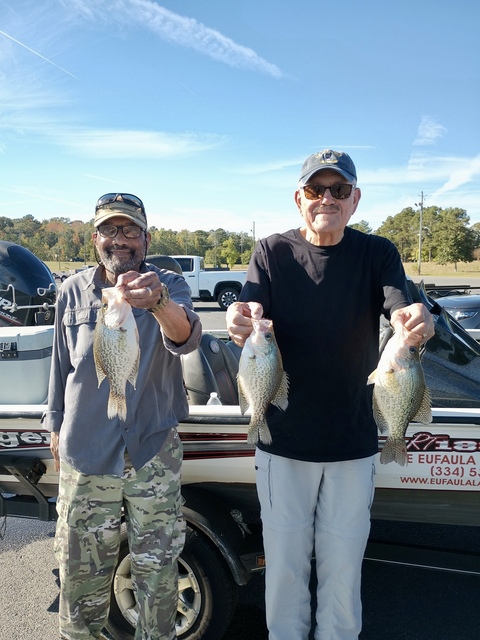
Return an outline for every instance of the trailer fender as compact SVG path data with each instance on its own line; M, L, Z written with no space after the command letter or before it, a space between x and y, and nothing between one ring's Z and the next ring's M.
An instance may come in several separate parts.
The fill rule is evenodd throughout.
M183 514L189 526L199 531L209 538L222 554L231 572L236 583L241 586L247 584L250 575L240 559L239 554L244 541L244 533L224 504L207 492L187 485L182 487L182 494L184 499Z

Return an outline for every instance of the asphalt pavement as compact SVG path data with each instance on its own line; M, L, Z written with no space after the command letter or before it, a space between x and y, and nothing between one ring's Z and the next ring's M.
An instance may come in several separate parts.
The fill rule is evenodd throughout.
M478 640L480 625L480 576L365 561L363 573L364 628L359 640ZM57 628L58 595L57 571L53 550L54 524L9 517L3 538L0 542L0 581L1 587L0 640L31 640L35 638L54 640L58 639ZM467 541L470 550L480 551L480 530L472 528L467 531L461 528L409 525L402 523L374 523L372 533L394 541L399 539L415 541L419 544L435 543L434 538L450 548L464 547ZM264 611L264 577L256 574L247 587L240 588L239 604L224 640L268 640Z

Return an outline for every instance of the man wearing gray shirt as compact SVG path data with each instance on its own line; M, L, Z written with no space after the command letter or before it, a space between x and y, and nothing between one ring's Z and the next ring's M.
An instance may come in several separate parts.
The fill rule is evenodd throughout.
M174 640L177 602L177 560L184 543L185 527L181 511L180 477L182 449L176 426L188 413L188 404L183 385L180 355L196 350L201 336L201 325L190 298L189 288L182 276L144 263L150 241L144 205L135 195L111 193L101 197L96 204L93 240L100 265L72 276L63 283L57 298L55 333L47 412L43 419L44 428L52 432L51 449L60 475L55 553L59 562L61 587L59 616L60 636L66 640L87 640L100 637L108 615L111 583L119 548L121 518L125 515L132 565L132 579L138 606L137 640ZM99 386L94 359L94 332L102 301L102 289L116 285L132 307L139 338L140 356L135 388L128 382L126 386L127 419L107 416L110 385L106 379Z

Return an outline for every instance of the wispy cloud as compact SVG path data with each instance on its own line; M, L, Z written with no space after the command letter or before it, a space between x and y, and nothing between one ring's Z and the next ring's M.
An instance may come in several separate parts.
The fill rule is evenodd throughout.
M447 181L434 193L432 197L438 197L450 191L458 189L464 185L474 180L474 178L480 176L480 155L470 159L466 159L462 161L459 159L454 163L452 163L454 168L452 169Z
M44 191L42 192L37 189L13 188L8 188L0 187L0 192L9 193L29 198L26 200L13 200L10 202L3 201L0 205L1 207L10 206L8 205L29 204L34 203L39 201L60 203L59 204L71 206L75 206L76 204L62 198L58 198L52 193Z
M83 129L79 128L51 132L51 141L70 150L89 157L109 159L159 159L186 156L209 150L218 146L224 142L224 137L212 134L186 133L173 134L162 132L148 131Z
M33 49L29 47L25 44L16 39L12 36L0 30L0 35L4 36L4 37L9 39L21 47L22 47L34 55L38 57L63 72L76 79L79 79L75 75L70 72L54 62Z
M429 116L423 116L419 125L416 138L413 143L414 146L423 146L432 145L446 133L447 129L442 125Z
M123 28L131 28L133 23L153 32L161 39L183 47L192 49L204 55L235 68L245 69L269 75L275 78L280 78L284 75L278 66L267 61L250 48L240 45L218 31L209 27L194 19L177 14L159 5L151 0L61 0L63 6L89 20L97 22L102 21L111 24L114 20Z

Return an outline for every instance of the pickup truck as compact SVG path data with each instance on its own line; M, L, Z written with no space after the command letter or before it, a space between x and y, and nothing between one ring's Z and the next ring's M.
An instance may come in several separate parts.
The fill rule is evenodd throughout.
M200 348L182 359L185 385L190 405L190 416L178 426L184 447L182 489L187 530L186 544L179 561L180 572L177 621L177 637L183 640L221 640L233 615L239 586L246 584L253 573L264 569L259 508L255 486L254 449L247 442L248 415L240 414L236 385L239 351L225 335L207 331L203 335ZM409 464L405 467L376 464L376 492L372 512L373 519L480 527L480 345L419 287L412 284L416 299L424 301L434 316L437 334L425 346L422 361L427 384L432 394L434 421L428 425L411 423L406 435ZM54 520L58 480L49 449L49 433L43 431L39 420L45 408L53 327L43 326L0 328L0 507L0 515ZM128 547L124 536L112 588L112 601L108 629L115 640L132 640L136 619L135 600L132 588ZM370 541L366 555L383 561L404 562L390 547ZM480 573L479 557L466 548L451 563L471 573ZM435 566L435 554L421 548L417 564ZM222 406L205 405L212 391L218 392ZM389 328L381 331L381 347L389 337ZM379 451L386 439L379 435Z
M246 271L205 269L203 257L192 255L176 255L171 256L179 265L185 279L190 287L192 300L197 301L216 301L222 310L226 310L229 305L237 300L246 278ZM150 255L145 259L157 266L163 266L165 257Z

